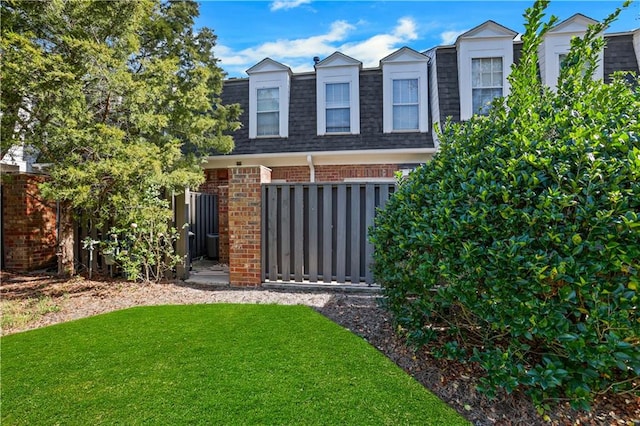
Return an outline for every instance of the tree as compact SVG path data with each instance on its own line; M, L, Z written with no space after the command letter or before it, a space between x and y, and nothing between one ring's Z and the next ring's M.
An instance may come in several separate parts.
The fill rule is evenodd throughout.
M98 225L109 225L126 230L130 224L154 218L164 222L169 214L166 203L159 207L154 199L188 187L196 187L204 180L198 159L212 150L227 154L234 146L228 132L238 128L239 105L221 105L219 97L224 76L213 53L216 37L209 28L193 29L199 6L193 1L120 0L107 2L54 0L39 2L9 0L2 2L2 82L1 109L2 153L14 144L23 144L39 154L39 162L49 163L50 180L42 186L43 195L62 203L64 210ZM67 240L63 253L63 269L73 274L72 248Z
M557 21L553 18L545 24L542 20L547 2L538 0L527 12L521 59L510 74L511 94L494 102L488 116L476 116L464 123L447 123L441 137L441 150L433 160L405 179L377 218L371 237L375 247L375 277L383 286L387 304L413 343L431 345L433 354L476 362L487 374L480 380L480 389L491 396L500 388L509 392L517 388L527 392L539 407L567 397L577 407L587 407L590 399L602 392L638 392L640 369L640 320L638 313L640 274L640 83L635 75L615 75L610 85L593 79L598 53L605 45L600 33L618 16L619 9L601 23L590 27L582 39L574 38L555 92L542 85L537 68L537 49L546 31Z

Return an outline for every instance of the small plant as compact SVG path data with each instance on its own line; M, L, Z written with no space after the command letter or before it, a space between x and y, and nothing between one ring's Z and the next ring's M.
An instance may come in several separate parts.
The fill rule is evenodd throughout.
M167 201L160 198L157 189L152 188L135 208L130 209L129 214L124 217L132 222L120 226L112 227L106 240L101 242L101 250L106 262L118 265L123 271L129 280L149 282L162 280L182 259L175 253L174 246L179 237L179 233L175 228L170 226L170 221L172 212Z

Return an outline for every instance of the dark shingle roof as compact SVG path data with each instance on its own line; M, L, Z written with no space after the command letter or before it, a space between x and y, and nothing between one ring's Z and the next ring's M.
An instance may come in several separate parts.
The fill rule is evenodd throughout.
M249 117L249 79L229 80L225 82L222 97L223 104L239 103L244 111L240 118L243 128L233 133L235 144L234 154L288 153L297 152L355 150L417 148L434 148L432 133L407 133L383 134L382 79L382 71L378 69L360 71L360 135L317 135L316 102L316 78L314 74L292 75L291 80L289 123L289 137L284 139L280 138L266 138L248 139Z
M613 35L605 36L606 42L606 46L604 50L604 72L605 82L610 82L610 75L617 71L633 71L637 74L639 70L633 44L633 34L623 34L619 35Z
M455 46L449 46L436 49L436 58L438 93L440 109L440 114L439 121L442 125L446 121L447 117L451 117L455 121L460 121L460 101L458 75L457 54Z

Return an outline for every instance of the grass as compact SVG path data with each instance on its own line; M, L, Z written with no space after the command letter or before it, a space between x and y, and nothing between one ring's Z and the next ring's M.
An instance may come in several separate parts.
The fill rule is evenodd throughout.
M363 340L307 307L297 306L216 304L202 305L138 307L3 337L1 343L2 424L209 424L386 424L455 425L469 423Z
M56 312L60 310L59 306L55 303L51 297L46 296L39 298L29 298L21 300L0 300L0 309L2 313L0 320L0 327L3 329L23 326L28 323L35 320L45 314L51 312Z

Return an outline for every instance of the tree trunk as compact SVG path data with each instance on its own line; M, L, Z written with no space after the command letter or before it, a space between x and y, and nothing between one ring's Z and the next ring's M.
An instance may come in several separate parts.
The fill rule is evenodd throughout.
M75 274L74 259L74 238L73 221L71 211L71 207L66 203L60 203L58 221L59 219L58 252L58 275L63 276L71 276Z

